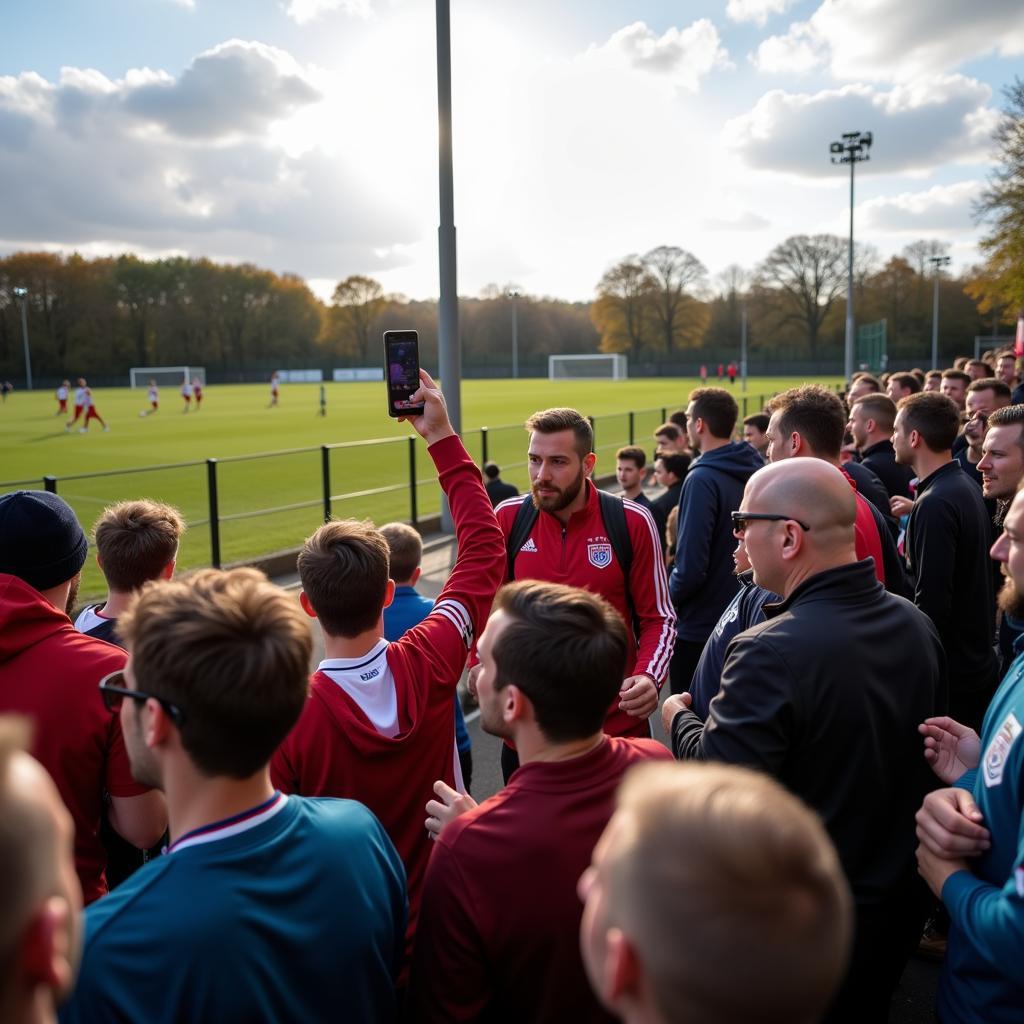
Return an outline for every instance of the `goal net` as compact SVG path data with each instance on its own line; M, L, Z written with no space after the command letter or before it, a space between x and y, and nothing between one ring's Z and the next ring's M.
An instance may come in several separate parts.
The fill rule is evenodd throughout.
M581 380L594 379L625 380L628 376L627 357L623 354L588 354L584 355L549 355L549 380Z
M197 378L202 386L206 386L205 368L196 366L162 366L158 367L130 367L130 388L147 388L151 379L159 386L164 387L179 387L186 380L190 383Z

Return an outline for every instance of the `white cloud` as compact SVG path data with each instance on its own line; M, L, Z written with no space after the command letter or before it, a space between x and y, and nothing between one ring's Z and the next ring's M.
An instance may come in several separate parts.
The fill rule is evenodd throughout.
M371 13L371 0L290 0L285 11L288 17L292 18L299 26L304 25L319 18L325 14L340 10L347 14L362 18L368 18Z
M705 218L702 222L702 227L710 231L728 231L743 232L758 231L770 226L771 222L762 216L752 211L746 210L731 217L724 217L720 218L714 217Z
M753 22L762 27L771 15L782 13L794 4L798 0L728 0L726 11L728 18L737 22Z
M973 233L975 229L972 213L972 204L985 186L981 181L965 181L946 186L938 185L924 191L904 192L891 196L876 197L859 204L857 212L865 228L871 232L918 237L949 234L960 236Z
M775 89L762 96L751 111L726 123L725 140L741 155L749 166L812 178L834 177L838 170L830 165L827 146L846 131L872 131L875 141L865 170L872 173L921 172L947 163L977 163L985 160L990 147L990 135L999 114L987 106L992 94L989 86L958 74L894 87L886 92L864 83L811 94L795 94Z
M603 54L627 61L633 68L669 76L675 85L690 92L698 92L701 79L716 69L727 69L732 67L727 50L722 46L718 31L708 19L699 19L683 30L671 26L659 37L641 20L615 32L603 46L588 51L588 56Z
M827 65L835 78L905 81L916 77L947 72L975 58L994 53L1006 58L1024 55L1024 4L1011 0L933 0L926 2L895 2L891 0L824 0L808 21L793 23L785 35L771 37L760 44L755 62L763 72L781 72L788 70L782 57L787 53L797 55L804 70L809 61Z
M804 74L818 67L826 57L823 48L823 44L807 23L793 23L785 36L772 36L760 43L756 53L751 60L759 70L766 73L791 74Z

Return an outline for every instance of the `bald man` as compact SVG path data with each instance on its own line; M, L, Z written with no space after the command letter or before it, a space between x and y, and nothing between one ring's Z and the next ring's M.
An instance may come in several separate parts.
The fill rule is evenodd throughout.
M790 459L767 466L750 477L734 521L736 536L743 537L756 584L783 596L781 602L765 606L767 620L739 634L728 648L718 697L711 703L706 724L689 710L688 694L667 699L663 716L677 758L715 760L752 767L775 777L818 812L836 846L854 896L857 926L851 967L826 1021L886 1021L889 1000L921 931L928 903L915 871L915 810L933 784L922 761L915 726L923 709L945 707L946 675L941 644L932 622L910 602L887 592L877 580L871 560L856 560L854 534L855 496L839 469L819 459Z

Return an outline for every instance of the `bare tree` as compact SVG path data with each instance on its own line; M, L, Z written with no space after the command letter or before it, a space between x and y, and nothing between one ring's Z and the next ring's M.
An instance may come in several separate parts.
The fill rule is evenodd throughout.
M666 353L670 354L678 347L696 339L695 335L704 324L687 315L696 307L697 299L690 293L705 284L707 273L705 266L691 253L678 247L660 246L645 254L641 262L654 284L651 296L651 314L659 329Z
M779 324L796 323L803 328L811 357L817 358L821 327L833 305L842 293L846 282L847 243L844 239L828 234L799 235L788 238L772 250L757 270L758 283L766 290L765 297L777 316Z
M631 358L636 358L642 348L650 344L653 332L652 300L657 284L639 257L632 254L605 272L598 285L598 296L591 308L591 319L601 336L601 349L606 352L627 352Z

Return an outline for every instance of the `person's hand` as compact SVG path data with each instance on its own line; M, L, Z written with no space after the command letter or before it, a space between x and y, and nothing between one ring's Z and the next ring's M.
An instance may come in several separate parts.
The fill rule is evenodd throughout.
M482 664L478 663L469 670L467 677L467 685L468 691L473 700L478 703L478 698L476 684L479 676L482 670Z
M900 495L897 495L890 498L890 509L894 517L901 517L909 514L913 506L913 500Z
M952 785L966 771L977 767L980 760L980 741L978 733L948 717L943 716L926 719L917 729L924 737L924 755L938 778L948 785Z
M418 404L422 402L425 410L421 415L397 417L399 422L407 421L430 445L455 433L450 423L444 398L440 390L427 372L421 368L420 373L420 386L410 399Z
M989 831L982 825L983 817L969 792L959 788L945 788L927 794L916 816L916 834L920 844L936 857L947 860L978 856L990 847Z
M969 864L964 860L959 858L951 859L939 857L930 851L925 845L920 844L916 852L919 872L935 896L940 899L943 887L947 879L953 874L960 870L970 870Z
M671 734L672 721L679 712L689 709L692 703L692 698L689 693L685 692L680 694L671 695L667 698L662 707L662 722L666 733Z
M436 839L447 825L459 816L477 806L477 802L469 795L460 793L439 779L434 783L433 790L439 799L428 801L424 808L427 814L425 826L432 839Z
M624 680L620 689L620 698L619 709L624 711L631 716L643 719L647 719L657 707L659 698L657 688L654 682L645 673L629 677Z

